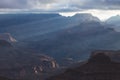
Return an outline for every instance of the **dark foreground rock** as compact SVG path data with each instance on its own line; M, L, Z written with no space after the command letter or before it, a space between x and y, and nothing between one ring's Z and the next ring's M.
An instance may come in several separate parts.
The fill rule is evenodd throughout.
M46 80L120 80L120 63L115 62L111 60L111 58L104 53L99 53L95 54L92 54L90 58L87 63L84 64L80 66L75 68L67 69L64 73L51 77L48 79Z

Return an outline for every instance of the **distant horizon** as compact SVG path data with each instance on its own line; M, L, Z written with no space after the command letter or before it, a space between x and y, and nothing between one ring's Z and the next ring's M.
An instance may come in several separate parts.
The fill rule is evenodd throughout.
M103 10L85 10L87 11L75 12L68 12L64 13L66 12L60 13L60 14L64 16L72 16L78 13L87 13L91 14L96 17L100 19L101 21L105 21L114 16L120 15L120 10L105 10L107 11Z
M84 11L70 12L47 12L33 11L19 11L13 10L15 11L0 11L0 14L60 14L61 16L70 17L75 15L76 14L83 14L81 13L85 14L88 13L86 14L90 14L98 18L102 21L105 21L114 16L120 15L120 10L105 10L107 11L103 10L88 10Z

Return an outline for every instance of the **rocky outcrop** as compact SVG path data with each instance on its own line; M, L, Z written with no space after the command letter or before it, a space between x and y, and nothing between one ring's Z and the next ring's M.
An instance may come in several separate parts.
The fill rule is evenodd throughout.
M0 40L0 47L12 47L12 46L8 41L4 40Z
M28 53L24 53L16 51L14 51L10 49L9 50L7 49L6 51L2 50L0 50L1 51L3 52L0 52L4 54L0 54L0 76L4 76L12 79L21 79L30 78L27 76L31 76L31 78L36 77L34 76L39 76L40 78L40 75L44 73L48 73L52 72L59 67L55 60L54 59L50 57L45 55L41 55L34 53L35 54Z
M30 80L34 80L32 79L36 80L40 79L41 76L46 76L44 75L48 76L48 73L51 73L56 70L59 66L55 60L53 58L46 55L40 54L41 53L36 53L25 51L21 49L17 49L13 47L12 47L11 43L5 40L0 40L0 76L6 77L11 79L15 79L15 80L17 79L28 80L26 79Z
M11 80L13 79L9 79L5 77L0 77L0 80Z
M97 50L93 52L91 56L94 56L100 53L103 53L111 58L111 60L116 62L120 62L120 50Z
M110 57L103 53L98 53L96 54L91 56L87 63L84 64L78 67L70 69L68 69L63 73L52 77L46 80L119 80L120 78L120 63L118 63L111 61Z
M0 40L5 40L9 42L17 42L17 40L12 37L10 33L1 33L0 36Z

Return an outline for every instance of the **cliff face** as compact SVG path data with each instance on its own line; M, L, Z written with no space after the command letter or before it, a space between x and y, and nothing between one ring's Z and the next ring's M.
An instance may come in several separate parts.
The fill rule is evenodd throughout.
M50 73L57 69L59 67L55 60L52 58L48 56L40 54L35 53L33 54L25 52L15 50L11 48L8 49L7 47L7 49L3 48L2 50L0 49L0 75L1 76L7 77L11 79L24 79L29 78L28 76L31 76L29 77L31 78L35 78L33 77L39 76L39 77L45 73L45 74ZM30 79L28 79L30 80L32 79Z
M5 40L0 40L0 47L12 47L12 45L8 42Z
M0 77L0 80L11 80L13 79L9 79L5 77Z
M46 55L40 54L41 53L36 53L25 51L21 49L16 49L13 45L12 47L11 43L6 40L0 40L0 76L6 77L12 79L18 79L27 80L25 79L32 80L37 80L38 78L41 79L40 77L52 72L58 68L59 66L55 60L53 58Z
M120 50L114 51L116 50L97 50L93 52L91 56L91 57L99 53L103 53L111 58L112 61L119 62L120 64Z
M67 69L65 72L56 76L54 76L46 80L119 80L120 78L120 63L118 63L111 61L110 57L103 53L97 53L96 55L92 55L88 61L88 62L76 68L71 69Z
M17 40L12 37L10 33L1 33L0 36L0 40L5 40L9 42L17 42Z

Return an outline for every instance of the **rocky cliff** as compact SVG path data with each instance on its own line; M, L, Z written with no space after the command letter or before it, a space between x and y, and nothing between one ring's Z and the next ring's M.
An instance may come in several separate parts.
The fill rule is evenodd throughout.
M0 40L0 76L6 77L12 79L14 79L31 80L35 79L33 80L42 79L39 77L44 76L46 76L42 78L44 78L49 75L47 74L50 73L51 73L59 67L59 66L55 60L53 58L46 55L45 55L38 53L34 53L29 51L21 50L23 49L18 49L12 46L11 43L6 40Z
M17 40L16 39L12 37L10 33L0 33L0 40L5 40L9 42L17 42Z
M94 55L93 55L89 58L88 62L78 67L74 68L68 69L63 73L52 77L46 80L119 80L120 78L120 63L114 62L112 61L110 57L103 53L98 53Z

